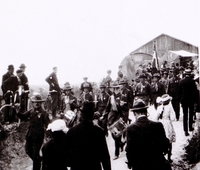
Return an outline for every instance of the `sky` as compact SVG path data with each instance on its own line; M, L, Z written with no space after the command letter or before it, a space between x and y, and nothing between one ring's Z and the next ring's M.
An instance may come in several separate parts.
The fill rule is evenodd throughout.
M2 0L0 3L0 75L6 74L8 64L13 64L16 71L22 62L27 66L25 73L28 77L30 85L39 85L46 84L45 79L52 71L53 66L58 66L58 80L61 86L68 81L73 85L83 83L83 77L88 77L88 81L93 82L99 82L105 77L108 69L112 70L111 78L116 79L117 75L118 67L123 59L136 49L163 33L198 46L199 42L200 19L199 0L129 0L53 0L36 0L32 1L22 0Z

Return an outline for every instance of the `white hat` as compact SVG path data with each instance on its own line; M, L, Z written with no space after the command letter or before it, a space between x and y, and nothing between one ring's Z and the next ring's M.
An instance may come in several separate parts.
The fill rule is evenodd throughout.
M68 129L66 126L66 125L65 121L61 119L58 119L49 124L47 130L51 130L52 132L59 131L64 131L62 132L67 133Z
M172 97L167 94L164 94L164 96L163 94L161 98L163 103L166 102L173 100L172 99Z

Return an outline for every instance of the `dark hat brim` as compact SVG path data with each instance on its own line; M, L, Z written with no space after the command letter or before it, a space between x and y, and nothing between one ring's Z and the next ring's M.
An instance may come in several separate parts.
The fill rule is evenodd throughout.
M149 107L147 106L144 107L136 108L129 109L132 111L140 110L147 109Z

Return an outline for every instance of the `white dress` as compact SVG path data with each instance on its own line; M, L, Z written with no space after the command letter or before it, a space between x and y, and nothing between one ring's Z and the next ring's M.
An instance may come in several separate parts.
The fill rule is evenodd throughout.
M176 141L176 135L172 122L173 121L175 120L175 113L173 108L171 102L167 105L160 105L158 109L159 115L163 110L162 116L162 120L161 118L159 119L162 123L164 127L166 135L167 139L168 138L170 142L171 143Z

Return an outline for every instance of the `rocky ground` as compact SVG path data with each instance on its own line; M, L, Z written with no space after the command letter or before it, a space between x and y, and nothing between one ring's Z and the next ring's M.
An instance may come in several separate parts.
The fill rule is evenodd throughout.
M0 170L31 170L32 168L32 162L27 156L25 152L24 147L25 141L24 141L27 128L27 123L21 123L20 127L17 127L17 124L15 124L11 134L11 131L5 140L0 142L0 149L1 153L0 158ZM179 121L174 121L173 123L176 133L176 137L177 135L176 141L173 145L172 158L173 162L172 164L173 170L200 170L200 165L198 164L194 167L192 168L188 166L186 162L183 161L182 156L183 154L184 156L184 146L187 145L188 140L192 137L192 133L190 133L190 136L186 137L184 134L183 130L182 113ZM110 153L111 158L112 170L124 170L128 169L126 163L125 165L126 158L125 151L121 152L119 159L115 160L113 160L114 154L114 142L110 134L107 138L107 141ZM155 120L155 114L152 107L150 107L149 110L150 115L149 118L153 120ZM200 123L200 116L198 114L197 118L199 121L195 121ZM134 122L134 118L131 112L130 117ZM196 123L195 125L195 129L197 129L198 124ZM7 125L8 132L10 127L8 126Z

